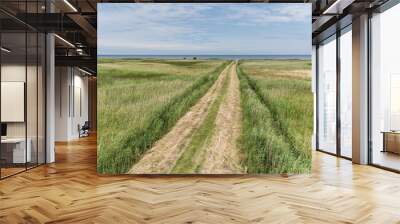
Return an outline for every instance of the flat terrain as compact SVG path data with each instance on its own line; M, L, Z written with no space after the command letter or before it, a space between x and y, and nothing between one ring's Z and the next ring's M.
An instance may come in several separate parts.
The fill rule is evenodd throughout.
M42 166L18 175L0 181L0 223L153 223L291 223L369 223L373 224L380 223L390 224L400 222L400 175L372 167L353 164L349 161L318 152L312 152L312 171L310 175L278 176L267 175L263 176L240 175L232 176L172 176L141 176L98 176L96 168L96 137L92 136L79 141L56 145L56 163Z
M230 69L228 78L229 80L229 86L226 92L226 95L221 104L215 120L215 132L207 149L205 159L202 165L200 173L210 174L229 174L234 173L238 174L246 172L245 171L242 166L242 154L239 146L238 145L238 140L240 135L242 123L242 113L240 105L240 97L239 80L236 72L237 68L236 62Z
M281 128L288 132L289 137L296 149L300 150L309 155L311 153L310 149L313 126L313 96L311 90L311 61L307 60L250 60L242 62L241 67L246 74L252 79L257 86L262 97L267 101L270 108L280 122Z
M116 60L104 59L100 62L99 93L99 146L98 167L100 173L159 174L229 174L252 173L308 173L311 168L311 146L313 99L311 91L310 60L255 60L233 61L209 60Z
M237 140L240 132L241 118L239 82L236 72L236 63L231 63L222 72L214 84L207 92L177 123L170 132L154 144L153 148L148 151L139 162L134 165L128 173L135 174L164 173L204 173L208 174L239 173L243 172L241 166L240 151L237 146Z
M245 153L245 165L249 173L304 173L309 171L311 167L311 139L313 128L313 96L311 90L311 62L308 60L246 60L240 62L239 69L239 76L241 81L242 105L244 113L244 125L241 139L242 147Z
M225 61L219 60L136 60L100 59L99 63L98 92L98 127L100 131L98 136L99 156L99 173L125 173L155 141L168 132L181 116L185 114L211 86L225 66Z

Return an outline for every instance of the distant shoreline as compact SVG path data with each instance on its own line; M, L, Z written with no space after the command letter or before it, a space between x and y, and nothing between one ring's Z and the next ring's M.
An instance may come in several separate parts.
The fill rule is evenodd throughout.
M194 58L199 59L229 59L233 60L240 59L282 59L282 60L286 59L309 60L311 60L311 55L98 55L98 58L103 58L126 59L187 59L189 60Z

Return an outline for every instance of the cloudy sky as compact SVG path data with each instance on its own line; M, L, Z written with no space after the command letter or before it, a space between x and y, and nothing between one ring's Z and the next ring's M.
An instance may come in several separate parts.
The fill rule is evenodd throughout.
M267 4L263 3L255 4L142 4L116 3L103 3L98 5L98 55L121 55L125 54L138 55L159 55L198 54L230 55L279 54L311 54L311 4Z

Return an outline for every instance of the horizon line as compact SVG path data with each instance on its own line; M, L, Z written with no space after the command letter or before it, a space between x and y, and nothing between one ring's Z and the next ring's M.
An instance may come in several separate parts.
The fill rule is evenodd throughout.
M311 54L96 54L99 56L117 55L120 56L184 56L189 55L194 56L192 55L201 56L247 56L245 55L252 56L269 56L267 55L274 56L291 56L295 55L304 56L310 56L313 54L309 53Z

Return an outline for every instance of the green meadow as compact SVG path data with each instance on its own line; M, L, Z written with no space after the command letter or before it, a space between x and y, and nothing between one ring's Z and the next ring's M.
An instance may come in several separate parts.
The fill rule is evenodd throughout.
M142 158L145 153L174 126L181 117L207 92L230 61L220 60L169 60L147 59L98 59L98 169L100 173L116 174L125 173ZM236 70L240 81L240 100L242 119L240 138L235 140L241 155L241 163L246 173L267 173L271 174L292 173L308 173L311 168L311 137L313 129L313 96L311 90L311 62L307 60L240 60ZM215 119L228 88L232 88L226 79L220 92L210 105L205 119L188 140L186 148L172 167L171 173L196 173L201 165L193 163L202 151L196 150L200 147L204 148L213 138L215 127Z
M157 140L170 130L176 122L208 90L228 62L220 60L159 60L145 59L141 60L131 59L99 59L98 68L98 173L125 173L153 144Z
M311 62L304 60L249 60L241 62L238 68L238 73L241 83L242 104L244 116L244 126L242 132L241 143L245 156L244 164L247 168L249 173L300 173L309 172L311 167L311 139L313 128L313 96L311 90Z

